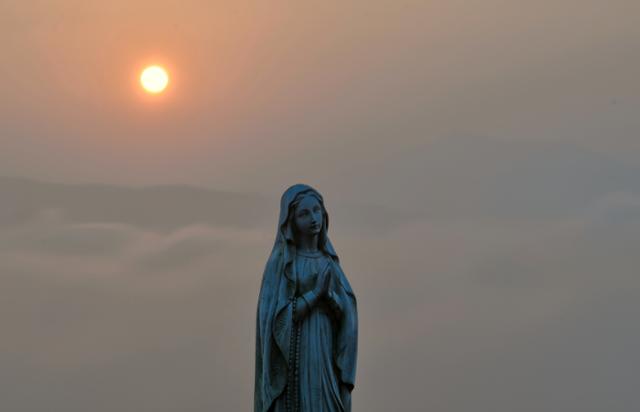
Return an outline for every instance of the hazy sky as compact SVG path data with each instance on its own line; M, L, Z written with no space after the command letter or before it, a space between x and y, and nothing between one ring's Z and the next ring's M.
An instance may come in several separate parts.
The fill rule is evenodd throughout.
M640 227L640 6L637 1L554 0L530 1L468 0L287 2L0 0L0 290L0 365L0 409L15 412L189 412L250 410L252 404L255 314L260 278L274 238L280 195L291 183L306 182L324 194L331 219L330 235L357 296L361 329L354 411L516 412L638 410L640 281L637 274ZM136 81L142 67L151 63L165 64L172 80L162 96L145 96Z

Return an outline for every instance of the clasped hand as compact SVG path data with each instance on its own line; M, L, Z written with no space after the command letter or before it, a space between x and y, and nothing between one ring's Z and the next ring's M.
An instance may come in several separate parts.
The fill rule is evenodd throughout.
M331 265L329 264L318 276L316 280L316 284L314 289L306 293L301 297L296 299L298 303L297 306L298 308L294 316L294 320L298 321L306 316L309 311L318 304L320 300L328 300L330 305L335 299L333 292L331 292L330 287L332 279L332 274ZM332 304L332 308L336 305Z

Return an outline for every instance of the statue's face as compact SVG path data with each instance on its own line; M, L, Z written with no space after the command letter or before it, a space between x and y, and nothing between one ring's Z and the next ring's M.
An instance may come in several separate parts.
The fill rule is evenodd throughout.
M322 227L323 221L322 207L316 198L312 196L304 196L298 204L294 212L294 220L296 231L302 235L312 235L320 233Z

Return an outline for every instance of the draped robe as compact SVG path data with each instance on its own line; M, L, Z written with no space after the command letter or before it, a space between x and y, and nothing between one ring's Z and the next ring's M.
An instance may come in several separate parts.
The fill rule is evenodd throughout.
M285 412L286 389L296 365L298 370L297 395L298 412L351 412L350 394L355 385L357 350L357 311L355 295L339 264L339 259L326 235L328 216L323 220L323 235L319 247L322 256L316 257L302 256L296 250L288 218L290 204L299 193L315 189L305 185L294 185L284 194L281 203L281 212L275 244L264 271L259 295L256 322L256 350L254 412ZM314 288L318 272L324 268L330 266L332 280L329 286L337 305L328 305L326 300L317 303L297 325L293 322L293 299ZM291 345L296 326L300 326L299 364L295 365Z

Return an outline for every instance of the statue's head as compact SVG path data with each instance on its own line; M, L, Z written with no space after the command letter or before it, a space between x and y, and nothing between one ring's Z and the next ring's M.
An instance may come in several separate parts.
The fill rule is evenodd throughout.
M328 236L329 218L322 195L314 188L305 184L293 184L282 194L280 205L280 211L274 245L270 258L276 259L283 258L285 271L291 264L296 253L295 249L299 246L298 233L318 235L317 244L319 249L331 257L334 262L339 264L339 258Z
M309 236L318 235L322 232L325 211L320 198L314 192L310 191L301 194L295 199L290 210L292 215L291 220L296 238L300 236Z
M315 189L310 186L303 184L297 184L288 188L282 196L279 226L281 232L286 240L291 243L296 243L300 235L312 235L317 234L320 248L324 248L327 237L328 221L328 215L324 203L322 195Z

